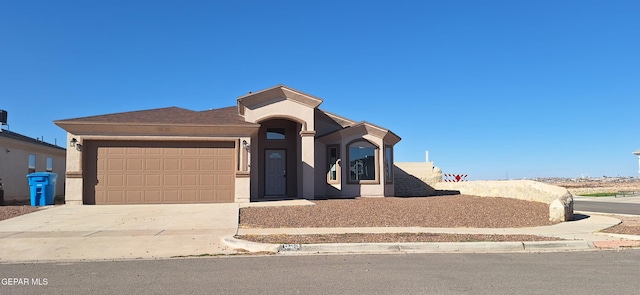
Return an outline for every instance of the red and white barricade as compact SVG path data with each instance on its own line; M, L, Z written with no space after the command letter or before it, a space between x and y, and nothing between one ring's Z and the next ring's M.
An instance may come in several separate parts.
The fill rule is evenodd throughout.
M443 174L444 178L443 181L446 182L461 182L466 181L467 174Z

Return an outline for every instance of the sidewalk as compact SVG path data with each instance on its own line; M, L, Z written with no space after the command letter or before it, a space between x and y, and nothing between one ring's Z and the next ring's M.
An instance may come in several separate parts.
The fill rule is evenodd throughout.
M578 220L547 226L520 228L452 228L394 227L342 228L311 228L239 229L236 235L286 235L363 233L435 233L458 234L489 234L534 235L566 239L562 241L528 242L473 242L451 243L381 243L325 244L287 244L283 245L255 243L228 237L224 240L232 247L245 249L250 252L265 252L285 254L355 253L383 253L394 252L399 253L460 252L504 252L523 251L527 252L552 251L591 250L601 248L634 247L640 247L640 236L636 236L599 233L600 230L619 224L619 219L608 216L575 212Z

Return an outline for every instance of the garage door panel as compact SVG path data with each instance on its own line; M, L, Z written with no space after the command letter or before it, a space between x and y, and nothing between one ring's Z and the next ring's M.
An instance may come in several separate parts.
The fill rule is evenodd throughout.
M137 158L139 159L127 159L126 162L126 169L129 170L135 170L142 171L144 166L143 165L143 159L141 158Z
M106 192L107 199L107 203L123 203L124 199L123 196L123 192L120 190L113 190L115 191L110 191Z
M199 170L206 171L210 171L215 169L215 160L210 158L202 159L203 158L199 159Z
M126 175L126 186L129 187L137 187L142 186L143 182L143 180L142 182L143 176L141 175Z
M233 183L233 176L227 175L217 175L217 178L216 185L223 186L231 186Z
M177 203L181 201L180 195L181 195L179 190L164 190L163 193L163 202L168 203Z
M162 160L158 158L150 159L146 158L148 159L144 159L145 164L144 169L147 171L160 171L162 167Z
M181 155L191 156L195 156L199 155L199 149L197 148L185 148L181 149Z
M144 179L145 179L144 183L141 183L137 186L153 187L162 185L161 179L161 175L144 175Z
M214 175L200 175L199 180L199 184L205 186L212 186L216 184Z
M216 195L216 198L220 200L224 200L229 198L233 198L233 191L230 189L226 190L217 190L215 191Z
M123 187L125 182L124 181L124 176L122 175L108 175L107 178L107 180L105 184L112 187Z
M198 167L198 159L196 158L193 158L189 159L182 159L182 166L181 164L182 171L195 171L199 170Z
M163 171L180 171L180 163L179 159L163 159Z
M192 203L233 202L234 198L233 190L235 177L234 147L233 143L189 143L184 146L180 143L171 142L167 143L158 143L136 142L127 147L114 146L115 142L97 144L97 175L98 183L95 188L95 204L131 204L154 203Z
M215 169L218 170L232 171L234 166L233 164L233 160L231 159L218 159L216 162Z
M144 202L147 203L162 203L162 191L158 190L154 190L148 189L150 190L146 190L143 192L144 196Z
M125 202L128 203L142 203L143 199L143 192L141 191L137 191L127 190L126 193L126 198Z
M137 148L126 148L125 151L126 154L129 155L141 155L145 154L145 150Z
M108 162L108 166L107 166L109 170L123 170L125 166L124 167L124 163L123 159L119 158L115 158L117 159L109 159Z
M168 156L173 155L177 156L178 155L180 154L180 150L179 149L171 148L163 148L162 151L163 154Z
M199 195L197 190L193 189L190 190L186 189L187 190L182 190L182 199L184 202L185 203L197 203L201 201L198 199L198 195Z
M166 186L178 186L179 184L179 176L175 174L167 175L165 175L167 174L163 175L163 184Z
M194 186L198 185L197 176L195 175L182 175L181 180L181 185L184 186Z

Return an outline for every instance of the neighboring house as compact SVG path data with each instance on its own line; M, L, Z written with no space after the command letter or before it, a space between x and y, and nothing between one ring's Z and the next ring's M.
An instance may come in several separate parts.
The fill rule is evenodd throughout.
M175 107L111 114L55 121L56 124L68 132L68 142L81 147L67 149L66 200L68 204L209 203L220 202L244 202L281 199L370 196L394 196L393 147L401 139L391 131L367 122L357 122L319 109L322 99L281 85L237 98L237 106L203 111L193 111Z
M56 196L64 195L65 171L65 158L66 152L64 148L35 139L7 130L0 128L0 181L3 185L5 200L30 200L30 189L27 177L26 175L33 172L52 172L57 173Z

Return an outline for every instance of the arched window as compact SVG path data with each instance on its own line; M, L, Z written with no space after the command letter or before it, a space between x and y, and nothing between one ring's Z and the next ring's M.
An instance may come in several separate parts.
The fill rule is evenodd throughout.
M379 180L378 175L378 147L367 141L363 140L359 140L351 143L347 147L349 166L349 182L354 183L378 183Z

